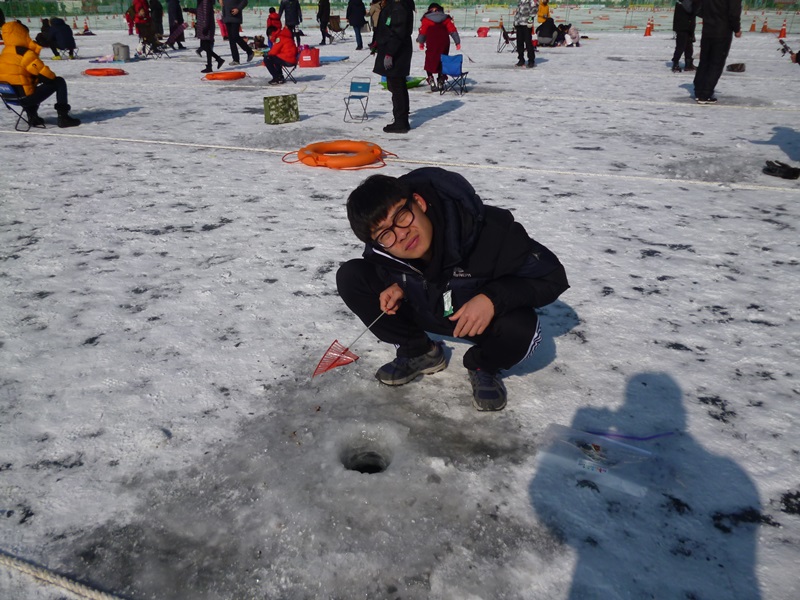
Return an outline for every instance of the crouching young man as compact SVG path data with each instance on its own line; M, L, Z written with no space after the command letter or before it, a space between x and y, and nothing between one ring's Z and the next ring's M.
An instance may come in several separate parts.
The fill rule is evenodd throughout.
M472 387L474 407L482 411L501 410L506 404L506 391L499 377L500 370L510 368L532 354L540 340L539 322L535 309L555 301L569 286L564 268L553 253L528 235L508 210L484 205L470 183L459 174L438 168L420 168L398 178L381 175L370 176L351 193L347 202L348 219L356 236L366 244L362 259L352 259L341 266L337 274L337 289L345 304L367 325L383 312L387 313L370 329L380 340L397 346L396 358L376 371L377 380L388 385L403 385L423 374L432 374L447 368L444 349L429 338L428 333L462 338L474 344L463 357Z

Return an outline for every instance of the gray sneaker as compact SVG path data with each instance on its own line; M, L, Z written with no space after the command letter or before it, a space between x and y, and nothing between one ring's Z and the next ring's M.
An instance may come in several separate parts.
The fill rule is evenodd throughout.
M507 394L504 386L495 373L478 369L480 370L468 370L469 377L473 392L473 403L476 409L480 411L497 411L501 410L506 406Z
M393 386L405 384L424 374L432 374L444 370L447 366L446 358L441 344L435 343L434 348L427 353L420 356L411 358L405 357L398 357L381 367L376 373L376 378L382 383Z

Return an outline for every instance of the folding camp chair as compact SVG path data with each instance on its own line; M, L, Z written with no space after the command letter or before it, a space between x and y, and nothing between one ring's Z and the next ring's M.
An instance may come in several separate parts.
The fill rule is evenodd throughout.
M441 55L442 69L442 74L448 78L440 88L440 94L442 95L449 91L453 91L458 95L462 95L465 91L467 72L462 72L463 55Z
M343 29L341 25L341 20L339 15L332 15L329 19L328 27L328 31L333 35L334 39L345 40L345 32L349 24L345 24Z
M13 86L7 83L0 83L0 97L4 105L18 117L15 126L15 130L26 132L30 130L31 126L24 108L22 102L25 97ZM40 125L39 128L45 128L45 125ZM20 125L22 122L23 126Z
M282 67L283 68L284 80L288 80L296 84L297 82L293 74L299 64L296 63L292 65L288 65L283 64Z
M346 107L343 121L347 122L362 122L368 119L367 109L371 79L368 77L354 77L351 81L349 94L343 99ZM351 101L356 111L354 115L351 109ZM360 111L355 107L360 106Z
M508 46L510 51L515 51L516 38L516 34L512 33L505 29L504 25L501 22L500 27L500 36L498 40L497 52L502 53Z

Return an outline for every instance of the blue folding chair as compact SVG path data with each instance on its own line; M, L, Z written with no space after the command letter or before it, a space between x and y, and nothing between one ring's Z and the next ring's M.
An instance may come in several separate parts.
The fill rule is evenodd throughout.
M466 90L466 78L468 72L462 72L463 59L463 55L441 55L442 70L442 74L448 78L440 89L440 94L442 95L449 91L453 91L458 95L463 95Z
M367 77L355 77L351 79L349 94L343 99L346 107L343 121L347 122L362 122L368 119L367 108L368 104L371 79ZM353 103L353 107L351 110L351 103Z
M5 106L17 116L17 120L15 126L15 130L28 132L31 127L22 102L26 96L20 94L16 88L8 83L0 82L0 98ZM40 125L39 128L45 128L45 125ZM21 123L25 125L22 128L20 125Z

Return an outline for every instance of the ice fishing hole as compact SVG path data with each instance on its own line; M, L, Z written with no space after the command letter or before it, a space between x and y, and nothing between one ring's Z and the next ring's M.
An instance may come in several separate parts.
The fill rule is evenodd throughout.
M363 474L374 474L384 472L390 464L390 460L380 452L373 449L358 448L349 450L342 453L342 464L348 470L356 471Z

